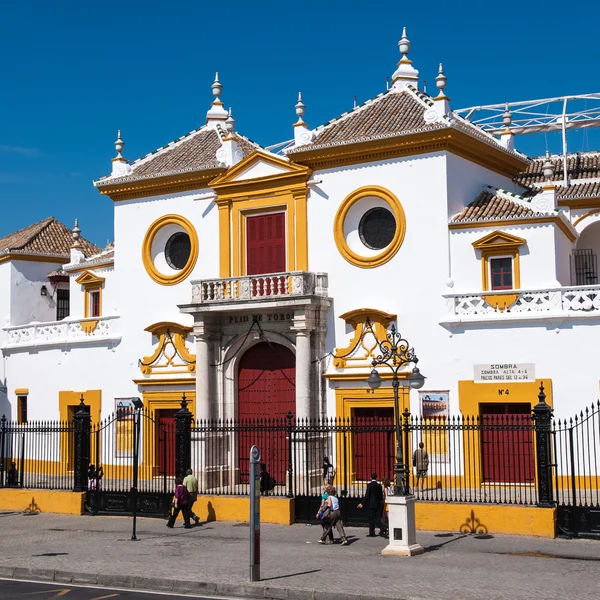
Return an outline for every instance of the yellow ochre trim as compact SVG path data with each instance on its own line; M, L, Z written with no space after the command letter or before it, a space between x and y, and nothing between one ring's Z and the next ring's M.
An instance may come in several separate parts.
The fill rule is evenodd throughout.
M573 209L597 208L600 207L600 197L593 197L595 198L577 199L558 199L558 206L564 206Z
M20 489L11 488L7 489L0 489L0 511L18 511L23 513L32 515L42 513L51 513L73 515L84 515L84 510L85 492L52 491L48 490L32 489Z
M223 278L231 277L231 234L230 211L230 202L225 203L220 203L218 206L219 224L219 263L220 277Z
M520 259L519 248L526 243L526 239L501 231L495 231L472 243L474 248L481 251L482 277L482 288L484 291L491 290L490 271L490 259L505 256L511 256L513 263L513 289L520 289L521 284L520 279ZM507 297L499 303L506 307L509 298ZM492 305L495 297L490 296L491 302L487 302ZM516 296L508 305L510 306L516 299Z
M149 356L144 356L139 365L142 374L149 375L154 372L165 375L171 373L183 373L187 372L194 373L196 369L196 357L190 353L185 344L188 334L192 331L192 327L186 327L173 322L159 322L144 329L159 338L155 351ZM157 362L161 354L164 359L163 363ZM174 352L166 347L172 345ZM175 362L178 357L181 362Z
M29 389L27 388L16 388L14 391L15 395L20 396L24 396L29 395Z
M81 321L80 323L82 330L88 335L90 335L96 328L98 324L98 320L93 319L95 320L91 320Z
M509 506L499 506L480 503L476 504L448 503L431 503L418 501L415 505L416 525L419 530L453 532L466 534L495 535L499 534L531 536L547 538L555 538L555 508L544 509L539 507Z
M573 224L575 228L580 222L588 217L598 213L600 213L600 208L596 208L596 209L591 210L577 218Z
M167 214L154 221L146 233L142 245L142 258L145 269L152 280L161 285L167 286L178 284L184 280L189 276L195 265L198 257L199 249L198 237L195 229L191 222L183 216L174 214ZM191 246L190 256L185 266L179 271L170 275L162 274L155 266L152 257L152 245L155 237L160 230L167 225L178 225L188 234Z
M394 194L383 187L372 185L359 188L346 197L339 207L334 220L334 239L338 250L344 259L353 265L362 268L373 268L386 263L397 253L403 242L406 231L406 218L402 205ZM372 196L384 199L394 214L396 225L396 231L392 242L378 254L373 256L362 256L350 249L346 241L344 233L344 225L347 214L353 205L363 198Z
M141 379L132 379L133 383L140 386L170 386L175 385L180 386L184 385L195 386L195 378L176 377L172 378L168 378L163 378ZM186 389L186 395L188 392Z
M80 276L75 279L75 282L83 286L84 290L84 318L90 318L90 313L91 293L97 291L99 294L99 315L93 315L93 317L101 316L103 314L102 309L102 290L105 279L86 269ZM86 333L88 335L95 330L98 321L90 321L86 323L82 322L82 328Z
M0 256L0 263L6 262L11 260L15 261L38 262L51 263L63 266L65 260L58 257L52 257L39 255L35 255L12 253L10 253Z

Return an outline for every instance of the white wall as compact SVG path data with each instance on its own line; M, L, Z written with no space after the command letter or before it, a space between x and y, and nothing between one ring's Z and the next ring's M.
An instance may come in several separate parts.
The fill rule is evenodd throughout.
M571 267L572 253L574 245L557 226L554 231L555 243L556 279L562 286L569 286L575 283L571 281Z
M118 304L119 292L116 279L114 267L100 267L89 269L93 274L97 276L105 279L102 288L102 316L114 315L118 314ZM75 281L83 273L79 272L70 275L69 290L70 288L70 317L75 318L84 318L85 312L85 287Z

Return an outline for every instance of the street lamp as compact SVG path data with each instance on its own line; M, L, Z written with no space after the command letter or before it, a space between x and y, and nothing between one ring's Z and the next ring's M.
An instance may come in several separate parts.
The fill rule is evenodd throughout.
M384 341L377 340L380 353L372 362L373 368L367 380L368 385L374 390L379 388L383 380L375 367L383 364L392 370L392 384L394 396L394 401L396 440L396 453L394 469L395 477L395 484L394 489L395 495L404 496L409 495L407 472L403 455L402 431L399 404L399 387L400 381L398 375L399 371L409 364L415 365L410 375L406 378L410 387L415 390L423 387L425 378L420 372L417 366L418 361L413 348L409 348L408 342L396 331L396 327L393 323Z
M134 407L133 455L133 466L132 505L133 519L132 534L131 541L137 541L136 533L137 515L137 493L138 475L139 453L140 426L141 418L141 410L143 407L143 401L138 397L133 397L131 400Z
M425 550L416 542L415 498L410 493L407 476L408 472L404 462L402 430L399 403L399 391L400 380L398 376L400 370L409 365L414 364L412 371L406 378L411 389L419 389L423 387L425 378L417 367L418 361L414 351L396 330L396 325L392 325L384 340L377 340L378 354L372 361L373 368L367 380L368 385L375 390L381 386L382 380L376 367L382 365L389 367L392 373L392 385L394 397L395 426L396 434L396 453L394 469L395 480L394 495L387 496L389 531L389 543L382 551L383 556L411 556L422 554Z

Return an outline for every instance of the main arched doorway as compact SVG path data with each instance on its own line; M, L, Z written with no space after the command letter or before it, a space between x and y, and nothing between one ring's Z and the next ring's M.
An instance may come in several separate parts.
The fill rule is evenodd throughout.
M295 356L288 348L276 343L260 342L249 349L240 360L238 375L238 417L240 429L239 438L239 464L241 480L247 482L249 473L249 450L255 443L261 450L262 461L270 474L278 484L285 482L285 476L288 466L288 449L285 417L290 411L295 414Z

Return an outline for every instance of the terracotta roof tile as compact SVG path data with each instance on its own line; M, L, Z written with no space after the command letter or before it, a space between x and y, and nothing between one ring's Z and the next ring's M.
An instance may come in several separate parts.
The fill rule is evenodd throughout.
M72 231L52 216L6 236L0 239L0 252L33 255L50 255L60 257L68 260L70 256L70 247L72 243ZM101 252L101 248L82 237L81 243L86 257Z
M567 155L567 163L568 177L572 180L594 178L600 178L600 153L594 152L588 153L580 153ZM514 179L523 185L527 186L544 181L543 168L545 157L540 157L532 160L528 168L522 173ZM551 158L554 172L553 177L553 181L560 181L564 179L563 164L563 156L553 156Z
M575 184L567 186L557 186L556 193L558 199L592 198L600 198L600 182L586 182L584 183Z
M484 221L498 219L517 219L536 215L536 213L530 208L504 197L488 191L482 191L473 202L468 205L458 214L452 218L451 222L477 221Z
M361 106L316 130L316 136L311 143L290 151L290 154L307 150L314 146L334 145L358 141L365 138L394 135L417 130L428 130L440 128L441 124L427 124L424 119L425 106L410 93L406 92L388 92L368 103Z

